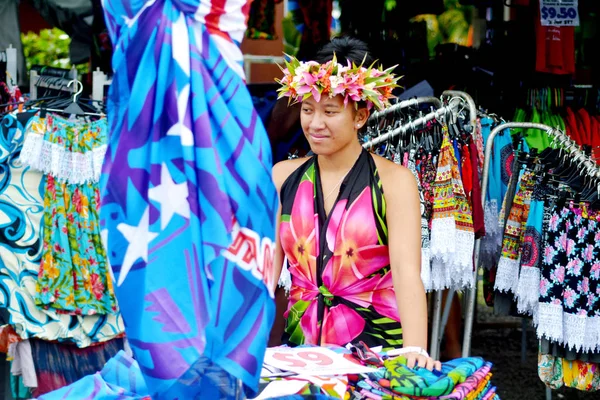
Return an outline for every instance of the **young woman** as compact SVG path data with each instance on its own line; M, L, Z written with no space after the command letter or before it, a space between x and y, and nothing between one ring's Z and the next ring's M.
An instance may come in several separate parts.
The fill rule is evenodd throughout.
M409 170L365 151L358 140L358 132L367 122L372 104L382 109L387 103L396 81L390 72L362 68L371 65L365 44L355 39L337 38L324 47L315 62L303 63L293 60L285 71L280 94L301 102L301 126L315 156L308 158L284 161L275 165L273 172L281 203L279 217L275 266L280 269L286 257L292 279L288 309L286 313L286 331L290 342L295 344L342 345L363 341L368 345L402 349L410 367L416 365L430 369L441 367L427 353L427 313L425 292L420 277L420 217L419 198L415 179Z

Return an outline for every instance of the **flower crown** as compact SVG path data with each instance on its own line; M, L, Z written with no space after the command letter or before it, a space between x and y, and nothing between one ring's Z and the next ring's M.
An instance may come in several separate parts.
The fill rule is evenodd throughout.
M290 102L296 103L305 100L312 95L318 103L322 96L334 97L341 94L344 98L344 106L351 100L355 102L365 101L369 110L373 105L380 110L390 105L389 99L393 98L392 90L400 85L395 84L400 78L391 73L395 66L384 70L380 68L374 68L374 63L368 68L363 67L364 61L359 66L349 62L347 66L339 64L334 53L333 59L325 64L320 64L314 61L302 62L292 56L285 55L291 60L285 62L286 69L280 66L284 74L284 78L275 80L283 86L277 90L278 98L290 97Z

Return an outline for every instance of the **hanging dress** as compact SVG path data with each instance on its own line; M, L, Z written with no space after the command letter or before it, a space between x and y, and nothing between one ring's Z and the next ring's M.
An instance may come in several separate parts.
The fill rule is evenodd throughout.
M390 267L386 213L386 205L381 182L373 158L367 151L363 151L341 185L339 194L328 216L325 214L317 155L313 157L292 173L283 185L281 191L282 214L280 228L280 239L282 248L289 262L292 284L289 307L285 315L287 319L286 330L293 344L345 345L352 342L363 341L370 346L381 346L385 348L402 347L402 334Z

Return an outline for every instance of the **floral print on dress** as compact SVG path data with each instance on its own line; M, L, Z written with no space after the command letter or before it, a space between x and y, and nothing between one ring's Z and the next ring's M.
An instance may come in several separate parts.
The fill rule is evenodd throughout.
M58 182L50 174L47 179L44 201L43 234L44 241L41 262L36 289L35 301L38 306L54 309L59 312L77 315L112 314L118 310L109 273L105 250L101 241L98 219L98 212L100 205L99 188L93 184L76 185Z
M587 209L585 204L570 204L550 208L546 223L542 264L542 274L539 290L540 309L545 311L540 315L539 328L542 332L557 332L549 325L563 320L562 337L552 338L575 349L594 350L599 346L596 339L600 333L597 326L591 318L598 315L598 298L600 274L600 244L596 241L598 213ZM552 304L561 306L558 309L547 306Z
M384 197L381 185L372 156L364 151L341 185L338 198L327 218L323 206L323 200L316 157L308 161L291 175L281 189L282 213L279 234L282 248L288 260L292 283L289 306L286 312L287 324L286 329L290 342L296 344L343 345L360 340L371 346L381 345L385 348L399 347L403 343L390 267Z

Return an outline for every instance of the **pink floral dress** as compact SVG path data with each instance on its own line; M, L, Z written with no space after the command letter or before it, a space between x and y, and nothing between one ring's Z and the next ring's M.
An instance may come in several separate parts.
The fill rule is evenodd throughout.
M306 162L287 179L281 190L282 213L280 231L281 244L287 259L292 281L289 305L285 315L287 319L286 331L292 344L342 345L362 341L371 346L381 345L385 348L401 347L402 341L402 332L391 275L388 247L388 235L386 219L386 206L381 183L372 156L364 150L341 185L339 195L328 217L324 210L317 155Z

